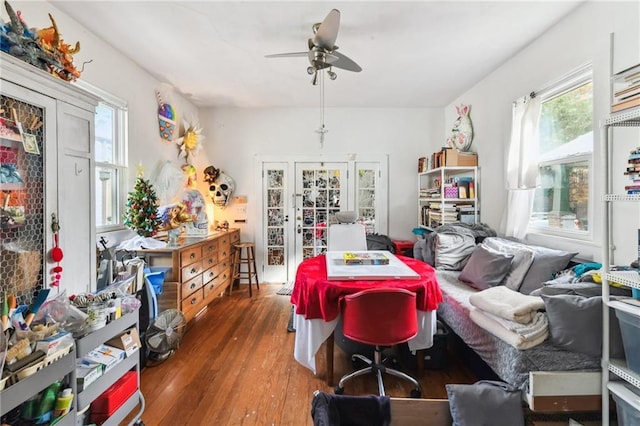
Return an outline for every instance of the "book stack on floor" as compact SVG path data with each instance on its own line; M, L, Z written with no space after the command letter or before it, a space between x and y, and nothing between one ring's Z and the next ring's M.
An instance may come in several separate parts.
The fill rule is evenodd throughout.
M640 106L640 66L636 66L622 73L614 80L614 96L611 107L611 112L620 112L632 108Z
M630 195L635 195L640 194L640 146L630 152L627 169L624 173L631 181L625 188L626 193Z

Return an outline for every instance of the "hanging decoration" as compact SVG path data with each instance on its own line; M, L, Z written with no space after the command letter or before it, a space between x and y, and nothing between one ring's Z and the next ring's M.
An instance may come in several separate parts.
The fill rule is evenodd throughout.
M194 121L190 123L184 119L183 123L184 127L184 133L177 141L179 148L179 158L185 158L186 163L189 163L189 159L197 154L202 147L202 141L206 138L202 133L202 129L198 123Z
M197 186L197 179L196 170L195 166L192 165L187 163L181 167L182 170L184 175L187 179L186 184L186 188L191 189L195 189Z
M447 139L446 142L449 147L457 149L460 151L468 151L473 140L473 130L470 115L470 105L461 105L456 107L458 117L455 121L450 135Z
M164 102L159 91L156 91L156 97L159 105L158 109L159 131L160 137L165 141L170 142L173 140L176 127L177 114L173 106L168 103Z
M56 262L56 266L52 268L52 280L50 286L53 287L59 287L60 281L62 274L63 268L59 265L64 256L63 250L59 247L59 231L60 229L59 222L55 213L52 213L52 221L51 228L53 235L53 246L49 253L50 261Z

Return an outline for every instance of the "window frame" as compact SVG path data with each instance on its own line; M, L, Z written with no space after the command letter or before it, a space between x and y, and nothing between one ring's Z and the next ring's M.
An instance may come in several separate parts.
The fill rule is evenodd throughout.
M540 97L542 103L563 95L589 82L592 84L592 99L594 99L592 111L592 129L593 134L592 149L590 153L580 153L538 162L538 170L545 166L569 164L579 162L587 162L589 169L588 183L589 187L588 212L587 216L589 225L587 231L558 228L540 225L533 225L530 219L527 228L527 233L543 236L550 236L582 241L594 241L595 200L596 192L594 174L594 156L596 145L596 133L597 129L595 115L594 72L592 64L586 64L550 85L544 89L534 94ZM538 154L540 158L544 154Z
M107 106L113 109L114 113L114 130L113 162L97 161L96 154L97 135L94 134L93 151L94 168L92 172L96 174L99 168L106 168L115 171L118 181L115 189L116 193L115 198L116 202L115 213L116 219L113 224L103 225L99 225L96 217L96 232L99 233L125 229L123 215L126 202L128 175L129 171L128 160L128 105L126 101L104 90L84 81L77 81L76 84L83 89L95 95L100 98L99 103ZM96 179L94 191L100 183L100 179Z

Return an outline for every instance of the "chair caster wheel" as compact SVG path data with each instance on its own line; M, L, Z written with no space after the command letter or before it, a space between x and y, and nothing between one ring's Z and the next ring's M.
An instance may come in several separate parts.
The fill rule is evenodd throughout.
M412 389L410 396L412 398L420 398L421 396L421 391L417 389Z
M334 389L334 393L338 395L342 395L344 392L344 388L342 388L338 386L337 385Z

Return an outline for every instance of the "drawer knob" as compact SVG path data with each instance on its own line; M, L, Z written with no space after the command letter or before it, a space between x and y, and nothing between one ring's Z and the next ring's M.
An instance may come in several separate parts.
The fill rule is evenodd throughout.
M191 274L194 274L198 271L194 268L191 269Z
M193 289L196 287L196 283L191 283L190 288Z
M196 257L195 253L191 253L190 255L190 259L194 259Z
M197 301L197 299L196 298L192 298L190 302L191 305L192 303L192 305L196 303Z

